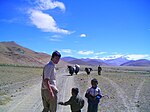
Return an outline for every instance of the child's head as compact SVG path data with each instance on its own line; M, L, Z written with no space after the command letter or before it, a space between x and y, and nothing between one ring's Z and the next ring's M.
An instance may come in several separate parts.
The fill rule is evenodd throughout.
M92 87L97 87L98 83L97 78L96 80L95 78L91 80L91 83Z
M79 92L78 88L72 88L72 95L76 96L76 94L77 96Z

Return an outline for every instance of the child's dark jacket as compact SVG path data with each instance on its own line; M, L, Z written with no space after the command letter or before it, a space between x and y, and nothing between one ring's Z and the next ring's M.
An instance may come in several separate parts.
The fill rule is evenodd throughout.
M82 98L82 96L81 98L78 94L77 96L71 96L71 97L68 101L63 104L64 105L70 105L71 107L72 112L77 111L79 111L84 105L84 100Z

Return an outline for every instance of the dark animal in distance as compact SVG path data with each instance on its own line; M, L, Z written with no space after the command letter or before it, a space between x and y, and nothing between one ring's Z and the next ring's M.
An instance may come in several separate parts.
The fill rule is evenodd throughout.
M80 66L76 64L77 65L73 65L75 66L73 67L69 65L67 66L70 74L73 75L75 73L77 75L80 69Z
M92 70L93 72L92 68L87 68L86 66L85 71L88 75L89 75Z
M74 70L76 75L77 75L80 69L80 66L76 64L75 63Z
M74 67L67 65L69 66L67 66L70 74L73 75L74 73Z

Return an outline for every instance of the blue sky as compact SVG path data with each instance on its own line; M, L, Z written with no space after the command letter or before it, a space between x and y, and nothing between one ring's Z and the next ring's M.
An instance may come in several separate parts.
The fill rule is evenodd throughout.
M14 41L19 44L23 46L38 52L45 52L51 54L55 50L60 51L63 57L68 56L79 58L111 59L119 57L125 57L129 59L137 60L142 58L150 60L150 44L149 46L150 38L150 0L54 0L0 0L1 7L0 8L0 41Z

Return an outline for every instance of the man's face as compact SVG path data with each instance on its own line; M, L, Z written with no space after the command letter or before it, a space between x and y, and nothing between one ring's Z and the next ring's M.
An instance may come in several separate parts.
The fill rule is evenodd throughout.
M60 57L56 56L52 59L52 60L54 64L58 64L58 63L60 59Z

